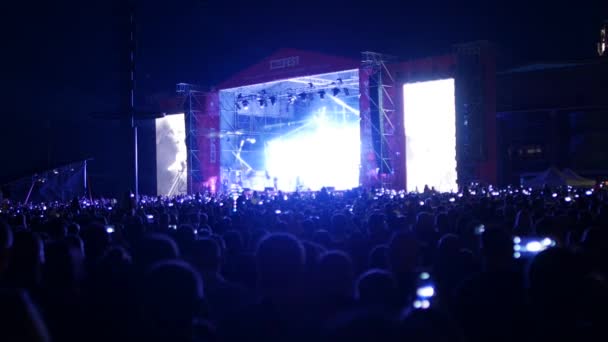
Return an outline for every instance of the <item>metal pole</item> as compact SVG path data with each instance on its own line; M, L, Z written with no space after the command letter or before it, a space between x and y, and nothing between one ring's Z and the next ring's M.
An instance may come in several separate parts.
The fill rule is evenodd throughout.
M87 160L84 160L83 170L84 169L83 174L84 182L83 180L84 187L84 192L86 197L87 191Z
M134 193L136 200L139 199L138 164L138 130L135 121L135 105L134 101L135 93L135 55L136 45L135 36L136 32L135 17L135 3L133 0L130 4L130 112L131 126L133 130L134 156Z

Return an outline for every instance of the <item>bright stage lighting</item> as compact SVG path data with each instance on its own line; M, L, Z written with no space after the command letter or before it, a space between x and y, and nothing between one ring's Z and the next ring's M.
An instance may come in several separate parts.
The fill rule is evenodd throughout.
M299 184L312 190L318 190L325 186L333 186L337 190L345 190L358 186L359 180L360 146L359 125L358 120L346 124L330 122L321 109L318 114L312 118L306 128L271 141L266 146L266 168L270 174L277 177L279 190L294 191Z
M449 192L457 190L456 157L454 79L440 80L416 83L404 84L403 88L404 106L404 124L406 139L406 162L407 190L423 189L427 185L443 192Z

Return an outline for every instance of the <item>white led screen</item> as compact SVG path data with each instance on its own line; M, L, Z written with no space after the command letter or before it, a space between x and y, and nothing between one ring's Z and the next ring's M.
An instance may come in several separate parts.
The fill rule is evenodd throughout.
M422 191L426 185L440 191L448 192L457 190L455 119L455 92L454 79L439 80L415 83L403 84L403 101L406 154L406 182L408 191Z
M157 176L157 195L170 196L186 193L187 189L187 153L185 141L186 136L185 131L185 127L184 114L175 114L156 119L156 154Z

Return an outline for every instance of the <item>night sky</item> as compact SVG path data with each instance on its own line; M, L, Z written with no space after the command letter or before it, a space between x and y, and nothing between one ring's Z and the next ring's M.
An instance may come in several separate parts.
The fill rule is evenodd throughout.
M608 1L584 0L565 2L535 1L400 1L378 0L360 2L337 0L279 1L152 0L138 2L138 102L142 108L146 107L146 98L160 92L173 92L177 82L189 82L211 87L284 46L356 58L363 49L387 53L406 59L450 52L452 44L484 39L497 43L505 65L544 61L593 57L602 19L608 19ZM107 166L120 143L119 130L113 130L117 124L92 119L90 113L102 111L120 111L126 76L125 43L128 32L121 22L121 1L59 1L45 2L14 2L2 5L2 117L0 141L3 151L0 176L2 182L37 169L50 168L61 163L86 157L95 157L99 174Z

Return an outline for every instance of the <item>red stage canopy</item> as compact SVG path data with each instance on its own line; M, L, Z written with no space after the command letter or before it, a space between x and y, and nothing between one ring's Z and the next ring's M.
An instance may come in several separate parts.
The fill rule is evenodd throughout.
M359 61L342 57L331 56L318 53L287 48L278 50L278 51L256 64L236 74L230 79L224 82L217 87L219 90L243 86L287 79L297 77L308 76L353 69L357 69L361 66Z

